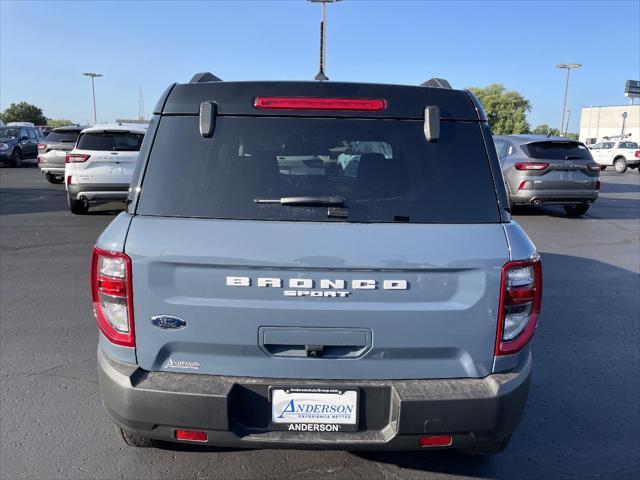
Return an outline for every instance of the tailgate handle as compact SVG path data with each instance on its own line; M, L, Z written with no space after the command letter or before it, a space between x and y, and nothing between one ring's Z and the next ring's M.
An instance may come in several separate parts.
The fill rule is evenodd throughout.
M259 340L261 349L270 356L281 357L336 358L357 358L365 354L371 347L371 330L365 329L282 327L260 327L259 332Z

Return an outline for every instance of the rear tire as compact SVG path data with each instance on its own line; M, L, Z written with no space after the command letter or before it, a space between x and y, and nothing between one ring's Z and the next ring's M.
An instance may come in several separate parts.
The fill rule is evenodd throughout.
M83 215L87 214L89 209L88 205L84 202L80 200L76 200L72 199L70 195L67 193L68 204L71 212L76 215Z
M133 433L126 432L119 427L116 427L116 431L118 436L127 446L131 447L144 448L148 448L153 446L152 441L149 439Z
M48 182L52 184L58 184L63 183L63 178L60 177L50 173L45 173L45 177Z
M484 456L497 454L505 450L510 440L511 436L509 435L508 437L498 440L492 442L487 444L474 446L465 448L459 449L459 452L465 455Z
M586 213L590 207L590 205L586 204L578 204L580 205L570 206L564 206L564 209L567 215L571 217L575 217L580 216Z
M617 173L625 173L628 167L627 168L627 163L625 159L623 158L618 158L614 160L613 166Z
M22 155L20 151L16 149L17 150L14 150L11 157L12 163L14 167L18 168L22 166L22 159L23 161Z

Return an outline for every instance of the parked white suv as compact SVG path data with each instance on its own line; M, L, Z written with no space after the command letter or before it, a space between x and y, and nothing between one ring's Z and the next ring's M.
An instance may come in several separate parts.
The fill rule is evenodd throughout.
M74 148L65 157L65 181L68 197L68 202L71 212L75 214L87 214L90 204L107 201L126 200L130 183L143 139L148 125L128 124L101 124L84 129L81 133Z
M640 169L640 150L637 142L625 141L616 141L612 140L597 143L590 147L591 154L594 160L604 168L608 166L613 166L617 173L624 173L629 168L633 168Z

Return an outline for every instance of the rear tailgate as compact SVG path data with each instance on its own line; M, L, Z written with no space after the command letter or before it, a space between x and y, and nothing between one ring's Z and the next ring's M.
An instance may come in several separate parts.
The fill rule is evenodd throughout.
M131 180L139 152L117 152L80 150L76 149L74 153L82 155L83 154L89 155L89 159L82 165L82 169L78 171L77 175L79 183L88 184L120 184L128 184Z
M483 377L492 370L501 268L508 260L508 248L501 224L466 225L330 224L298 222L271 222L139 217L133 219L126 243L126 252L132 259L136 342L139 366L148 370L165 370L168 362L195 362L194 373L290 378L354 379ZM151 323L151 318L160 315L177 316L187 323L181 330L161 329ZM305 358L302 344L327 346L327 358ZM250 287L229 286L228 277L250 278ZM282 279L282 286L258 287L258 278ZM345 281L345 288L321 289L322 280ZM376 289L353 288L353 280L375 281ZM346 297L316 296L311 292L348 291ZM298 279L302 288L289 288L288 279ZM285 291L305 291L304 296L285 296ZM343 343L333 341L330 332L336 332Z
M599 176L599 168L590 168L590 166L597 166L586 147L579 142L554 140L554 141L533 142L525 145L526 152L530 158L548 166L540 170L528 170L528 174L535 178L533 188L550 190L561 189L590 189L595 188L595 182Z
M77 174L79 183L88 184L130 184L144 134L141 132L121 130L95 130L82 132L73 154L85 155L89 156L87 160L78 164L79 170Z

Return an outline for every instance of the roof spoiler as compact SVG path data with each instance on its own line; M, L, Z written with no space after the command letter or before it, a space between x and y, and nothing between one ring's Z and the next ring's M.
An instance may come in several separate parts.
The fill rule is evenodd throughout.
M451 85L450 84L446 79L438 78L432 78L428 80L421 84L421 86L426 87L452 89Z
M189 82L190 83L217 82L222 81L221 79L209 72L200 72L193 75Z

